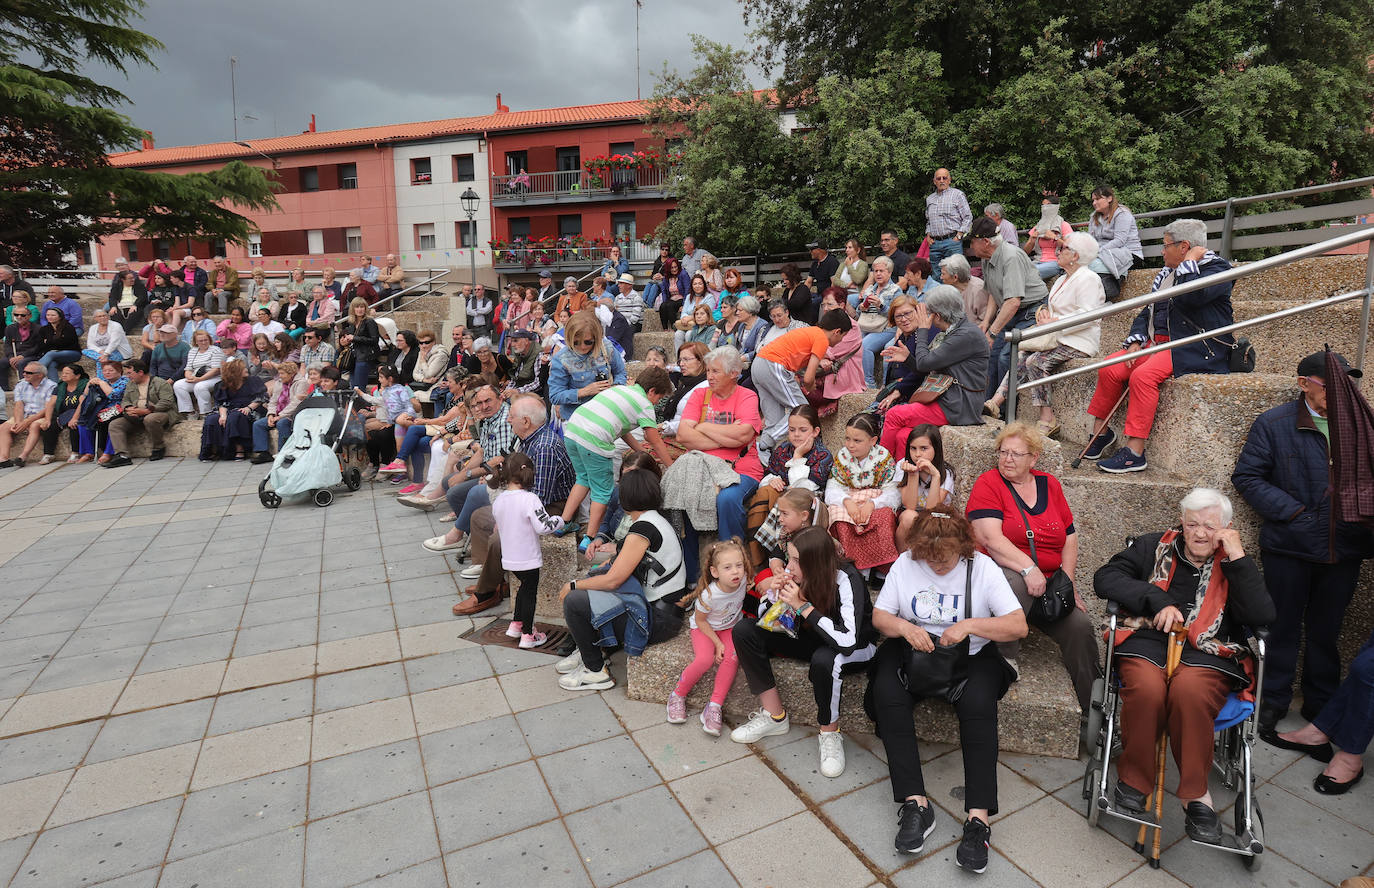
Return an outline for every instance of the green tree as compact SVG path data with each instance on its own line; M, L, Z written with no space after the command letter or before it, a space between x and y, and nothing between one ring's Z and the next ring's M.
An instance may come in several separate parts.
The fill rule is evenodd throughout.
M262 171L235 161L213 172L175 175L110 167L106 154L136 147L144 133L113 107L127 102L125 95L78 72L88 63L102 64L124 73L132 66L153 64L152 54L163 47L157 40L129 23L141 18L142 0L49 0L0 4L0 182L0 262L34 265L55 264L65 254L89 240L135 227L148 237L206 237L244 243L253 225L231 207L265 210L276 207L273 188Z

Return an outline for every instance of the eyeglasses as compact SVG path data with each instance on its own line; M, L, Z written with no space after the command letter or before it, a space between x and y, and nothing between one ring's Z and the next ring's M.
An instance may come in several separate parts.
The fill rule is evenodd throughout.
M1311 376L1304 377L1309 383L1322 388L1326 388L1326 384L1323 379Z
M1005 459L1018 460L1023 459L1030 455L1029 452L1021 452L1003 449L998 449L997 453L998 459Z
M903 320L916 317L918 313L914 310L908 310L906 311L900 312L894 315L894 319L899 320Z

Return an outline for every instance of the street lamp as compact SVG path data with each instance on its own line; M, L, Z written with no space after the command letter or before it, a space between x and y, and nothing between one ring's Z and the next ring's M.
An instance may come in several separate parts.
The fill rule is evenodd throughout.
M254 152L266 159L270 161L274 170L279 169L279 160L265 153L251 145L246 141L235 141L234 144Z
M475 224L475 218L480 202L480 196L469 186L460 196L460 202L463 210L469 222L469 229L471 237L470 253L471 261L471 282L475 289L476 284L475 273L475 259L476 253L477 231Z

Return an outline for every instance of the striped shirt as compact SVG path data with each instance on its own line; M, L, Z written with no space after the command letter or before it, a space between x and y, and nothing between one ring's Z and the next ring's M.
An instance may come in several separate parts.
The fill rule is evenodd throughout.
M577 408L565 425L566 436L593 453L609 458L615 455L615 440L636 428L657 428L657 421L654 406L650 403L644 390L638 384L612 386Z

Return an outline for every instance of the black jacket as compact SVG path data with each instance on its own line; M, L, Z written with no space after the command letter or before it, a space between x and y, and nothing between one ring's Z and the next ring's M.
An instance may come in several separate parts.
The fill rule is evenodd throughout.
M1233 283L1228 281L1178 296L1168 297L1169 289L1160 291L1163 298L1143 308L1134 320L1130 332L1131 336L1151 340L1156 333L1162 333L1172 339L1180 339L1235 323L1231 300ZM1230 353L1235 344L1232 334L1225 334L1172 350L1173 377L1196 373L1229 373ZM1175 279L1175 286L1227 271L1231 268L1230 263L1215 254L1200 263L1196 274L1179 274Z
M1296 400L1267 410L1254 421L1232 475L1232 483L1245 500L1264 520L1259 537L1261 550L1324 564L1369 557L1374 553L1374 538L1366 527L1333 519L1334 478L1326 437L1316 428L1302 394Z
M350 321L344 322L341 327L341 334L351 334L353 338L351 345L355 358L374 364L378 357L380 333L376 322L370 318L364 318L361 323L356 326Z
M30 323L30 332L26 340L20 338L20 326L16 323L12 323L5 328L4 337L8 356L21 356L31 360L36 360L44 353L43 342L41 332L43 328L34 323Z

